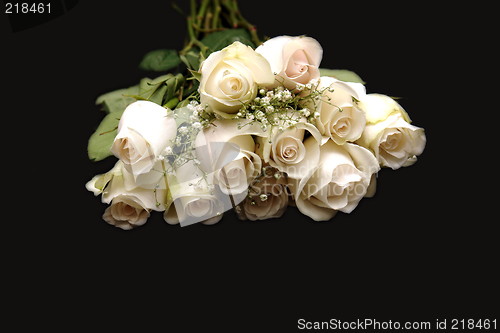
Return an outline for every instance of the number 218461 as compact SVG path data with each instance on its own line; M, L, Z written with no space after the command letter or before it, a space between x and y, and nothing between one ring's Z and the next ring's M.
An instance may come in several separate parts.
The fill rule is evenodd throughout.
M45 12L50 14L51 6L50 2L46 4L42 3L35 3L31 4L27 3L5 3L5 13L10 14L17 14L21 13L25 14L32 13L41 14Z

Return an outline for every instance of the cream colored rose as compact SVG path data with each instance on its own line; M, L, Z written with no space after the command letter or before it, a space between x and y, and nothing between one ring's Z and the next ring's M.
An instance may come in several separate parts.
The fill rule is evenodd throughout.
M181 226L185 226L199 222L206 224L213 224L219 222L225 210L225 202L219 199L222 197L213 184L213 173L208 173L204 179L204 172L194 160L190 160L173 172L167 175L167 179L172 197L171 202L167 207L164 214L165 221L170 224L181 224ZM230 205L229 200L227 204Z
M149 172L155 164L155 160L162 152L167 145L176 137L177 131L177 127L173 117L173 113L169 110L149 101L138 101L129 105L125 110L120 120L117 135L110 150L118 158L122 160L126 169L136 177L141 174Z
M216 170L214 174L216 182L215 183L219 185L220 189L224 194L231 195L236 195L246 191L251 182L259 175L262 165L261 159L258 155L254 153L255 147L255 143L253 139L250 135L244 135L242 136L237 136L230 140L229 143L235 144L240 150L237 156L230 162L221 168Z
M320 77L319 66L322 59L323 50L320 44L314 38L303 36L294 37L286 36L281 36L270 39L254 50L263 55L270 63L272 72L276 74L275 77L276 80L272 86L275 87L282 84L287 88L291 90L296 88L297 83L305 84Z
M262 136L268 136L269 132L262 131L260 125L256 123L250 125L243 119L242 124L248 125L238 130L238 121L234 120L215 120L212 126L208 127L198 134L196 141L196 152L202 168L208 172L214 172L214 183L220 185L221 192L227 195L234 195L246 191L250 183L260 172L262 164L260 156L255 153L255 142L251 135Z
M299 179L303 177L313 168L319 163L319 147L321 143L321 135L315 126L307 122L304 117L296 118L298 122L292 126L287 127L280 131L279 128L273 127L273 133L270 135L271 143L269 143L269 137L256 137L257 151L261 156L264 162L269 164L280 171L288 174L288 176ZM317 144L310 144L307 148L303 142L306 133L311 134L310 138ZM290 116L293 112L287 114Z
M381 166L389 167L395 170L403 166L409 166L416 162L418 156L423 152L426 142L426 137L423 129L409 124L412 122L404 110L398 103L388 96L377 94L369 94L361 100L360 106L365 110L367 119L367 124L360 139L356 143L373 151Z
M268 86L274 82L274 77L269 64L267 60L250 47L238 42L234 43L219 51L212 53L202 64L200 69L201 77L199 89L201 106L208 104L213 111L225 117L229 114L236 113L241 107L242 103L245 103L257 97L257 86Z
M214 196L207 193L194 195L187 195L174 201L172 205L164 212L164 220L169 224L174 225L180 223L182 227L199 222L203 224L210 225L217 223L222 219L224 210L223 206L219 200Z
M108 223L124 230L129 230L135 227L143 225L146 222L150 215L149 211L142 206L143 205L136 197L127 195L120 195L115 198L110 206L105 211L102 218Z
M367 149L352 143L347 143L341 146L330 140L320 147L321 154L320 158L321 162L307 175L301 179L289 179L289 185L296 201L296 205L302 213L317 221L325 221L331 219L339 211L350 213L364 196L372 196L374 192L375 180L373 176L380 168L374 155ZM305 140L304 145L316 145L310 138Z
M259 220L263 220L271 218L277 218L282 216L286 209L288 204L288 195L284 185L278 183L273 175L264 177L258 182L254 183L249 193L250 197L246 197L236 210L238 218L242 220L248 219L252 221Z
M341 145L347 142L353 142L360 138L366 123L365 113L357 105L353 97L357 100L363 99L366 94L364 86L359 83L343 82L331 77L321 77L320 82L317 89L325 89L323 95L322 99L318 105L317 110L321 115L316 121L316 125L323 137L323 144L329 137L337 144Z
M87 182L85 186L87 190L93 192L95 196L102 194L104 190L107 185L113 178L115 174L122 174L123 163L120 159L111 170L104 174L99 174L95 176L88 182Z
M93 192L95 187L96 183L103 182L97 186L102 186L102 202L110 205L103 215L103 219L110 224L125 230L128 230L144 224L150 215L150 210L155 210L160 211L164 210L164 204L167 192L166 190L157 190L155 195L154 191L150 189L145 189L136 186L133 175L126 170L122 161L118 161L113 169L109 172L101 177L97 178L97 182L94 181L95 177L87 184L87 188ZM156 205L158 201L161 205Z

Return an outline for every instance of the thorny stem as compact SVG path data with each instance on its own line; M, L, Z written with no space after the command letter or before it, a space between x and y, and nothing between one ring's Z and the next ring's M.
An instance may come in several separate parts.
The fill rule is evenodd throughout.
M196 19L196 26L200 27L204 17L205 17L205 13L207 9L208 5L211 1L212 0L203 0L203 1L198 12ZM199 33L197 31L196 36L197 38ZM207 15L208 17L208 14Z
M214 4L213 2L214 7L214 11L212 24L212 28L213 30L218 28L219 18L221 10L221 7L219 3L219 0L214 0Z
M235 12L238 17L239 21L239 26L241 26L247 29L250 33L252 37L252 41L254 42L256 46L258 46L262 43L259 38L257 34L257 30L255 26L251 24L244 18L239 10L238 5L236 0L232 0Z
M196 17L196 0L191 0L190 3L190 12L191 12L190 16L192 17Z
M262 43L258 36L256 27L244 18L239 10L238 5L236 0L222 0L222 3L218 0L203 0L197 9L197 0L190 0L190 15L187 20L189 40L183 49L179 53L184 56L195 44L200 49L205 57L208 49L200 40L200 33L207 35L213 32L228 29L222 25L221 15L225 16L232 28L242 27L248 30L255 45L258 46ZM229 15L222 13L222 9L221 5L227 9Z
M224 7L228 9L229 13L229 19L231 24L233 28L237 28L238 26L238 22L236 18L235 11L233 6L233 2L235 1L226 0L222 0L222 3Z
M208 48L199 40L195 36L193 19L191 16L187 18L188 32L188 33L190 37L190 41L186 47L178 53L182 55L183 55L187 53L192 47L194 45L198 46L202 52L203 56L206 56L206 52Z

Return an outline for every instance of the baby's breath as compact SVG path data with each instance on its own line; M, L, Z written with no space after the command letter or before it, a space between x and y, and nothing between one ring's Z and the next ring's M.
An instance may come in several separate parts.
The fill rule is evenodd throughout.
M196 158L195 151L195 142L198 134L202 129L211 125L215 119L213 112L209 112L206 107L194 100L184 107L174 110L174 117L178 125L177 134L176 138L172 140L164 150L163 155L159 155L157 160L162 161L168 161L168 165L163 163L163 170L154 170L163 174L161 178L156 185L155 192L156 199L156 190L165 177L186 164L192 162L194 166L198 168L197 174L201 175L197 181L188 183L196 191L202 191L206 189L213 192L213 185L208 182L208 174L203 171L200 166L201 162ZM161 204L157 200L157 206Z
M249 120L245 125L241 125L241 120L238 124L238 129L256 122L260 124L263 131L277 127L278 131L283 131L285 128L296 125L303 117L310 123L315 124L315 120L319 117L319 113L316 111L320 101L324 99L324 93L326 90L331 91L331 88L318 89L318 81L311 82L306 85L298 83L296 88L292 90L285 88L281 85L273 89L258 88L258 96L251 101L244 103L236 115L235 119L239 119L243 118Z

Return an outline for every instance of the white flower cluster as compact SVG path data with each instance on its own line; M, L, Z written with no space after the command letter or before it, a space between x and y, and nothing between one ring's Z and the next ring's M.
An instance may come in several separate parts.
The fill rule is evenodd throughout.
M126 229L144 224L151 210L164 211L164 220L171 224L187 225L198 222L212 224L221 220L223 212L235 207L239 219L260 220L282 216L289 204L295 206L304 214L317 221L329 220L338 212L350 213L364 197L369 197L375 194L377 172L383 167L395 169L413 164L424 149L426 141L424 129L411 125L409 116L398 103L386 95L367 94L362 83L345 82L329 76L321 76L319 67L323 54L320 44L314 38L281 36L269 40L255 49L237 42L209 55L200 67L199 100L195 98L171 111L150 102L134 102L123 113L111 151L120 159L115 168L106 174L96 176L86 185L89 190L102 195L103 201L112 205L103 216L108 223Z
M185 107L192 113L189 117L190 123L195 129L199 130L210 125L214 118L209 115L206 111L206 107L202 106L198 101L193 100Z
M276 88L269 90L262 88L258 91L261 97L258 96L248 103L245 103L233 119L239 119L243 118L251 121L251 123L246 122L245 127L255 122L259 122L263 132L267 131L268 127L277 126L281 131L286 127L292 126L299 122L302 116L307 118L311 112L306 108L301 109L291 115L290 113L302 98L297 96L284 87L280 86ZM241 120L237 123L241 127L242 123Z

